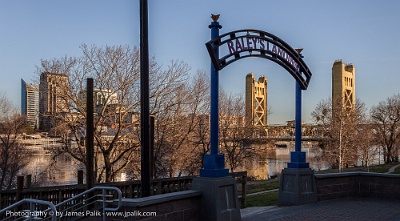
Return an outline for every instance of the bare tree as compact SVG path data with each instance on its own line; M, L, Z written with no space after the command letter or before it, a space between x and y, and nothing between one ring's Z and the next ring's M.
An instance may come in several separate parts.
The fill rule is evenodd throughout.
M126 46L108 46L104 48L82 45L83 56L42 61L42 65L38 69L38 73L50 72L68 76L68 83L64 88L61 98L68 104L68 112L61 114L53 115L56 129L63 133L65 144L62 148L55 150L56 155L67 153L77 160L86 164L85 147L85 133L86 105L85 101L86 79L90 77L95 79L94 99L95 103L95 168L98 182L104 181L109 182L115 180L117 175L128 167L138 169L136 165L140 160L139 150L140 144L138 127L139 123L140 100L139 85L139 51L136 47L133 50ZM170 66L164 70L152 58L150 62L150 77L151 85L150 94L152 114L164 113L176 107L174 96L179 88L187 79L189 67L184 63L172 61ZM68 141L72 138L81 141L72 145Z
M210 120L209 109L207 113L199 114L196 118L197 125L191 138L192 153L192 157L187 159L187 164L190 165L188 168L189 175L197 175L199 172L199 168L204 168L204 155L210 152Z
M169 177L185 175L192 175L199 171L199 162L201 165L201 156L198 152L197 145L194 145L195 133L198 132L198 128L205 125L201 125L201 117L207 109L208 103L206 99L208 85L203 72L198 72L196 76L177 87L169 93L167 98L160 99L159 106L168 107L154 112L157 120L156 126L155 145L155 155L156 177Z
M195 75L193 79L189 89L192 95L189 101L190 106L191 117L194 127L189 138L189 147L187 153L188 157L184 158L184 163L186 172L190 175L197 175L199 172L199 168L203 167L204 158L204 154L208 153L210 147L209 132L209 121L210 103L209 88L210 90L209 80L204 71L198 71L197 75Z
M311 115L320 128L324 137L328 140L322 144L322 152L324 159L334 167L339 168L340 173L344 167L350 165L355 164L357 160L357 154L358 142L357 138L358 132L358 126L363 122L364 110L364 104L360 101L358 99L352 108L343 107L339 100L332 102L331 99L320 101Z
M375 159L378 152L378 150L374 144L374 129L373 125L369 122L366 122L362 125L358 125L360 126L356 129L358 130L357 137L358 143L359 157L361 161L362 165L362 166L367 167L368 171L370 165Z
M219 112L220 116L219 125L220 129L219 133L220 133L219 139L220 139L221 150L225 155L227 164L232 172L236 171L239 167L243 167L246 159L254 156L261 151L257 148L245 147L244 141L249 133L248 131L256 128L248 128L249 126L246 127L244 116L245 106L243 97L239 96L229 95L225 94L225 92L221 90L220 95Z
M136 47L132 50L126 46L119 46L100 48L93 46L82 45L83 56L43 61L38 73L53 72L68 76L68 84L63 92L65 101L69 109L66 114L59 114L55 117L56 127L60 132L64 132L65 146L56 150L56 155L67 153L77 160L86 164L84 136L84 131L86 115L85 94L86 87L85 83L88 76L95 79L95 158L95 166L98 182L104 181L108 182L113 181L120 172L129 170L131 177L137 177L140 172L140 160L139 145L140 141L139 116L140 107L139 78L140 74L139 65L139 51ZM199 83L195 78L192 85L188 84L190 67L182 61L172 61L167 68L160 67L153 57L150 62L150 102L151 114L155 116L156 122L155 154L156 174L166 172L173 177L176 173L181 174L185 165L179 157L179 153L189 145L189 138L196 124L194 119L199 103L193 99L197 96L204 96L196 87ZM72 139L81 141L75 144L67 141Z
M384 101L379 102L379 104L371 108L370 113L371 118L374 129L374 139L377 145L383 148L383 151L385 163L399 162L400 130L400 94L396 94L395 96L389 97Z
M11 102L7 99L4 94L0 96L0 189L8 189L12 188L15 184L16 177L22 170L27 164L28 160L27 158L29 155L27 152L19 142L18 139L21 136L25 126L24 120L22 116L20 116L12 106Z

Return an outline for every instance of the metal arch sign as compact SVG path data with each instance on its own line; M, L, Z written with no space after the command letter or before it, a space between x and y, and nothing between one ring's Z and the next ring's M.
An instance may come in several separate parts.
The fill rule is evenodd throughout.
M306 90L310 81L312 75L309 69L303 60L301 55L288 44L276 36L264 31L249 29L251 30L239 30L227 33L213 39L206 43L206 46L215 69L220 70L232 63L243 58L252 57L258 57L268 59L278 64L287 70L296 80L299 84L302 90ZM218 57L215 52L215 51L222 48L226 51L226 55Z

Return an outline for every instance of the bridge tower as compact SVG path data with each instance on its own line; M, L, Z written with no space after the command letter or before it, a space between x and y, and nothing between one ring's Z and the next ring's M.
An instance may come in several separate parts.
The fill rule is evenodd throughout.
M354 108L355 102L355 68L353 64L346 64L341 60L336 60L333 65L332 70L332 107L334 110L340 108L344 108L348 109L350 108Z
M267 123L267 80L265 76L260 76L257 82L255 79L253 73L249 73L246 77L246 93L245 97L246 107L246 114L245 118L247 126L263 127L267 133L267 127L266 129Z

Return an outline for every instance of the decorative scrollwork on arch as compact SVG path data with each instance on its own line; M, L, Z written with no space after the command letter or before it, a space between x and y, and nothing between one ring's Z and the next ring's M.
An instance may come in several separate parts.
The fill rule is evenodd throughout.
M306 90L312 75L311 72L303 60L301 55L288 44L281 39L267 32L249 29L250 30L240 30L227 33L213 39L206 43L206 46L214 66L216 70L220 70L232 63L243 58L254 57L264 58L272 61L284 68L292 75L299 84L302 90ZM224 48L225 55L217 57L214 50Z

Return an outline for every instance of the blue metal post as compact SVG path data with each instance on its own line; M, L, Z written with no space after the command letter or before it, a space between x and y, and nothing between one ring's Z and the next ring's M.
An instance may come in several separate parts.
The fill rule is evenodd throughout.
M211 90L210 97L211 95L210 118L210 154L213 155L218 154L219 136L218 138L219 130L219 77L219 73L211 62ZM217 38L219 35L219 29L223 27L217 22L212 22L209 27L211 30L211 39ZM217 58L219 58L219 49L217 46L214 50L214 53Z
M219 84L219 80L218 69L217 71L211 62L211 90L210 123L210 154L206 154L204 157L204 167L200 171L200 177L223 177L229 175L229 170L225 168L224 163L224 155L219 153L218 149L219 143L219 114L218 105L219 89L218 91ZM211 30L211 39L219 37L219 30L223 27L215 20L208 26ZM219 50L216 46L213 53L219 58Z
M296 80L296 100L295 105L296 103L295 112L295 152L291 152L291 161L292 162L288 163L288 168L309 168L309 164L307 163L306 162L306 154L305 152L301 152L302 140L302 108L302 91L299 83Z
M295 151L297 152L301 152L302 132L302 127L301 123L302 119L302 94L300 86L298 82L296 82L296 90L295 94L296 98L295 109Z

